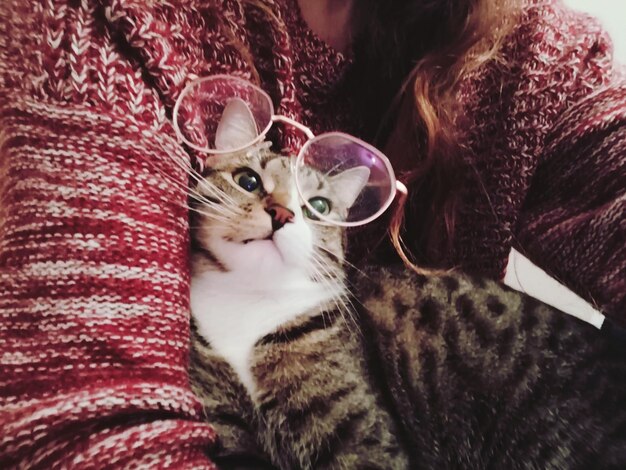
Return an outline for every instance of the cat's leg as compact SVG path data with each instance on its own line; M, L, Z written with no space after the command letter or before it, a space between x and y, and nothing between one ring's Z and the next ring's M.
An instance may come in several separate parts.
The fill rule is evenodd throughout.
M378 371L386 378L387 390L397 410L414 459L425 468L552 468L565 469L588 468L626 468L626 357L624 349L604 338L594 327L493 282L458 276L425 278L411 274L404 268L375 270L360 279L358 290L364 305L362 319L373 342Z
M355 469L399 469L408 468L405 451L398 441L395 432L396 425L380 402L380 398L374 391L364 370L362 360L364 353L358 341L358 333L349 330L355 326L339 315L321 315L291 325L262 339L256 346L252 371L256 381L255 400L260 416L260 429L264 444L276 464L284 469L328 468Z
M264 455L257 441L257 433L253 406L245 389L230 366L212 350L209 344L192 327L192 337L189 372L191 387L200 400L207 420L215 429L218 435L218 444L216 448L207 450L220 469L235 469L239 470L250 469L273 469L268 457Z

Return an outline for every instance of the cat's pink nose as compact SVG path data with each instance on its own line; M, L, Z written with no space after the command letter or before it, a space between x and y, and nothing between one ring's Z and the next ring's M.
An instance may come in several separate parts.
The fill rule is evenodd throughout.
M272 204L264 210L271 216L272 220L272 227L274 231L275 231L281 228L287 223L292 221L294 216L293 212L287 208L279 204Z

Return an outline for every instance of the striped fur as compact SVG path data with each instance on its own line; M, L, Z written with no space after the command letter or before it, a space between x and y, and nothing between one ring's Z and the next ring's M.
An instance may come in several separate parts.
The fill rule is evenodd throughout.
M273 283L280 284L280 271L268 282L261 266L248 266L241 272L219 260L224 254L210 250L210 234L221 226L208 216L213 202L204 205L194 224L194 278L210 273L212 283L234 273L235 285L203 291L203 306L195 300L198 281L192 280L192 310L196 305L191 362L191 386L203 402L208 421L216 427L222 444L214 458L225 468L474 468L587 468L593 463L604 469L626 464L626 349L611 345L593 328L492 281L454 275L426 278L410 274L406 269L370 269L354 278L354 295L361 307L347 315L330 302L309 305L260 332L246 357L245 369L222 349L209 346L205 315L217 315L217 325L233 323L213 337L218 347L225 336L232 336L231 343L245 343L249 327L274 312L264 310L264 297L271 296ZM271 166L272 158L282 164L284 158L266 151L217 162L207 181L233 199L242 200L243 215L233 209L237 237L244 241L257 226L248 220L256 198L242 198L218 175L234 171L240 166ZM339 228L313 226L327 236L318 244L331 246L333 255L324 259L330 281L344 297L343 234ZM247 272L263 290L258 298L253 296ZM276 297L290 307L296 300L287 291ZM225 303L216 299L242 296L250 301ZM279 174L290 180L289 165L278 164ZM259 193L259 202L272 195ZM361 315L357 326L351 314Z
M253 370L258 383L258 399L253 404L226 364L214 355L207 344L196 336L192 356L192 378L196 392L201 396L209 419L215 424L223 442L216 460L225 468L278 468L377 468L554 469L625 468L626 453L626 347L602 336L592 327L495 282L458 275L424 278L400 268L371 268L353 278L362 336L340 317L314 317L285 326L256 343Z
M604 337L593 327L492 281L473 279L460 275L426 278L416 276L400 267L370 270L356 282L356 291L363 305L360 318L370 345L371 367L385 384L385 394L390 400L410 452L412 468L517 469L577 469L626 468L626 345Z
M193 335L190 374L193 389L203 402L207 418L218 431L220 447L212 457L221 468L280 468L285 469L328 468L407 468L407 456L398 439L397 426L381 402L382 397L368 376L359 337L341 315L325 316L295 322L264 338L254 349L253 371L257 384L256 400L251 399L228 364L218 355L197 334Z

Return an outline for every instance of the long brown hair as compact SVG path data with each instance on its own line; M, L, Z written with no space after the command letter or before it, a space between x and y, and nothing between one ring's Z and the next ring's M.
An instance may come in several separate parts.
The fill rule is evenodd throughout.
M382 145L403 182L409 186L408 208L403 204L398 205L391 219L389 231L392 243L403 259L419 271L415 262L433 265L443 261L454 240L456 214L461 203L460 196L470 174L461 155L460 136L457 130L462 117L454 96L463 77L489 62L496 60L503 41L511 29L519 9L520 0L361 0L357 8L360 36L357 41L355 73L360 75L364 98L361 113L368 133L377 134L377 144ZM411 241L408 245L412 260L407 256L402 238L406 210L410 210L414 219L419 220L420 227L411 227Z

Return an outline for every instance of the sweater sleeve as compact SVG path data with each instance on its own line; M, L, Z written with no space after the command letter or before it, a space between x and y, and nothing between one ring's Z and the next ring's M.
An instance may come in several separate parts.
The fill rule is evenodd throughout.
M468 116L472 124L468 134L469 159L477 176L476 183L468 186L464 201L468 201L457 219L456 263L469 270L502 278L511 246L523 253L537 265L614 318L625 321L624 297L625 293L624 208L624 115L625 109L623 77L613 62L611 40L598 22L589 16L567 8L560 0L532 0L524 10L502 52L501 60L476 73L466 90Z
M115 8L87 0L34 2L0 1L0 430L0 468L126 468L133 466L168 468L215 468L203 453L217 439L211 426L203 422L201 409L188 384L187 368L189 335L187 251L186 173L175 162L189 159L173 137L159 91L150 84L139 60L126 50L108 20L116 16Z
M530 256L548 268L552 274L608 315L626 327L626 165L626 83L618 78L615 82L593 93L567 109L558 119L549 135L520 216L518 238L521 245Z
M543 106L552 111L537 111L537 116L551 116L545 121L534 161L534 169L529 173L528 186L515 226L515 245L537 264L614 320L626 326L626 188L626 84L623 66L613 61L611 40L597 21L585 15L568 10L555 1L555 7L543 9L555 17L562 17L560 28L539 38L537 49L553 51L549 74L544 77L541 92L551 100Z

